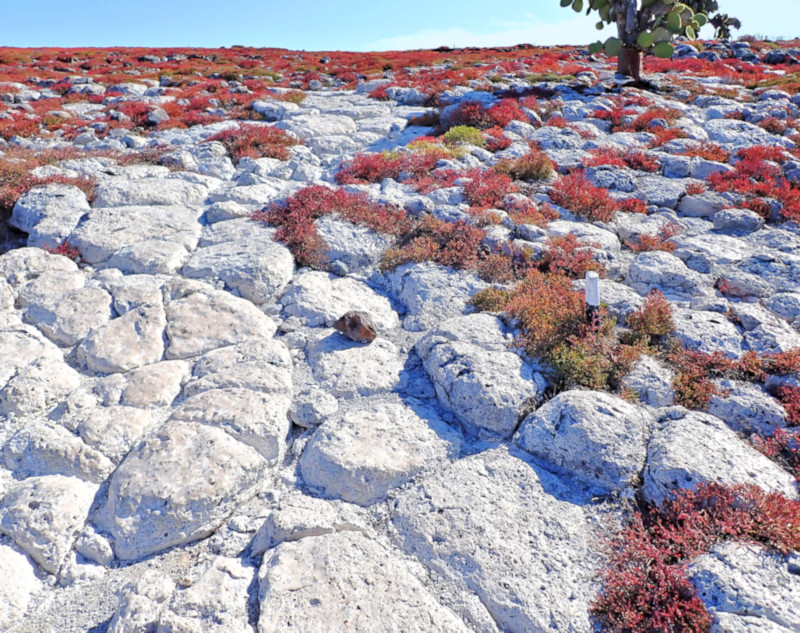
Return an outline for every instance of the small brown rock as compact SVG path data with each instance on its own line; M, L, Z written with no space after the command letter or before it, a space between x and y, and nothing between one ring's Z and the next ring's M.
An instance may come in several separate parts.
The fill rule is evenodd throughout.
M353 341L365 343L370 343L376 338L377 330L375 325L370 315L364 312L354 311L350 311L334 322L333 327Z

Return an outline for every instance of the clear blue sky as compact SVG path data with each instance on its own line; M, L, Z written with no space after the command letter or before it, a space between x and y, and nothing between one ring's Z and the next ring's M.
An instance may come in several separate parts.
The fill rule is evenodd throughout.
M595 30L593 18L560 8L557 0L405 0L401 2L340 0L49 0L6 0L0 14L0 45L20 47L194 46L207 47L242 45L311 50L384 50L454 46L485 46L527 43L547 45L560 44L585 44L612 34L610 27L601 33ZM722 10L743 19L742 33L789 37L800 36L800 0L719 0ZM711 36L705 28L702 35Z

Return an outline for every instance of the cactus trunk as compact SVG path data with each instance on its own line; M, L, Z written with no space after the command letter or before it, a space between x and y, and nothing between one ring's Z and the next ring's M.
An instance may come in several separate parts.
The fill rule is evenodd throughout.
M623 45L618 56L618 68L617 73L630 76L639 81L641 78L641 51L634 47Z

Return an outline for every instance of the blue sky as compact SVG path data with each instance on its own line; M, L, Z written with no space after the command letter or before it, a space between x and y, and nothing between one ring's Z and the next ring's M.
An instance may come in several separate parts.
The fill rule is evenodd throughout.
M601 33L595 30L593 18L560 8L557 0L405 0L401 2L340 0L82 0L7 0L0 16L0 45L26 47L57 46L184 46L213 47L243 45L312 50L391 50L448 46L495 46L527 43L547 45L562 44L585 44L612 34L610 27ZM800 35L800 0L719 0L722 10L743 19L742 33L789 37Z

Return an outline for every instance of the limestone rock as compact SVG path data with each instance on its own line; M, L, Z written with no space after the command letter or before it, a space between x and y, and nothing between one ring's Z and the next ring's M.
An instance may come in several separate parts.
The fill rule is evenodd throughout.
M235 440L218 428L186 422L171 422L141 442L125 459L113 474L103 508L94 516L95 523L113 537L114 552L119 559L131 560L207 536L212 533L237 506L256 492L255 485L265 476L267 463L254 449Z
M193 370L193 379L186 383L183 394L190 396L211 389L239 388L252 390L267 394L290 396L293 390L291 377L292 360L288 350L283 343L274 339L255 339L246 342L208 352L197 361Z
M130 180L126 178L113 178L104 181L97 186L93 205L95 209L114 207L144 206L166 206L189 205L201 203L207 196L211 188L204 184L173 178L147 178L139 180Z
M289 315L299 317L309 326L321 326L332 327L334 322L347 312L356 310L368 313L380 331L399 327L399 319L386 298L379 295L364 283L349 277L338 277L334 275L316 271L300 274L280 297L284 312Z
M191 374L191 364L186 361L171 360L155 363L120 374L113 374L99 380L95 386L95 392L102 397L104 405L108 406L120 404L125 406L145 408L156 406L169 406L180 393L183 385Z
M78 433L83 441L88 445L104 454L117 465L137 443L141 437L155 426L157 421L149 411L137 408L124 406L106 406L104 407L90 408L73 414L61 420L62 424Z
M125 372L149 364L161 361L164 354L164 332L167 325L165 311L161 305L143 305L129 311L90 333L78 347L78 357L90 370L103 373Z
M0 584L0 630L8 630L23 618L29 607L33 598L41 588L41 584L34 574L34 568L25 555L18 552L6 545L0 544L0 576L8 581Z
M647 440L653 420L648 412L605 392L573 390L561 393L524 419L514 439L515 444L538 459L550 464L589 485L601 488L609 492L618 490L634 484L645 462Z
M703 482L726 484L755 484L768 491L779 492L792 498L799 498L797 486L790 474L743 441L719 419L711 415L676 407L665 414L655 425L647 450L647 461L644 471L643 494L648 501L660 503L675 489L692 488Z
M644 354L628 375L624 377L622 383L623 387L630 389L636 394L642 403L655 407L673 406L675 394L672 385L674 374L672 370L652 357Z
M343 532L336 534L309 537L297 542L282 543L266 554L258 574L260 609L258 633L276 633L286 630L287 625L299 633L310 633L323 630L340 633L355 632L383 632L426 633L433 630L445 633L465 633L469 630L453 612L439 604L403 561L379 543L358 532Z
M424 410L419 413L401 403L392 401L349 409L338 416L327 420L318 428L307 445L300 460L300 468L304 481L309 485L323 490L328 494L352 503L367 506L383 499L388 491L400 485L425 469L442 462L458 450L459 443L433 410Z
M221 429L236 439L254 448L264 459L273 464L280 463L283 456L290 425L287 414L290 402L290 394L266 394L246 389L230 388L228 389L210 389L191 396L173 411L170 420L205 424Z
M499 449L491 449L460 460L433 475L400 497L392 507L392 519L401 547L447 581L476 595L499 629L513 633L556 631L590 632L588 605L595 592L592 583L592 564L587 551L587 528L581 507L558 498L558 484L552 476ZM476 628L481 609L459 613Z
M689 568L689 575L698 593L711 614L720 623L726 623L717 630L741 631L767 631L781 633L798 630L800 619L800 576L789 571L784 557L771 553L756 545L723 542L716 546L711 552L696 559Z
M310 428L318 426L324 422L326 418L335 415L339 408L337 399L323 390L315 388L311 388L297 394L293 400L290 411L291 420L297 425L306 428Z
M114 464L101 453L88 446L78 437L70 433L64 427L43 422L32 421L10 438L3 448L3 456L6 467L23 477L59 474L101 484L114 469Z
M729 321L724 314L709 311L674 308L673 313L673 320L675 325L674 337L688 349L706 353L721 352L732 358L738 358L743 352L743 338L734 324Z
M400 384L404 361L396 346L387 339L377 338L368 345L353 342L341 336L334 330L323 330L323 336L310 345L307 353L308 361L316 380L324 384L333 395L343 398L351 398L359 395L366 396L395 389Z
M54 296L45 301L29 304L24 314L24 320L35 325L50 339L61 346L70 347L79 343L94 329L99 328L108 323L112 316L111 297L108 292L99 288L89 287L74 290Z
M656 289L667 295L675 295L682 298L703 294L711 284L711 280L706 280L698 273L690 269L675 255L661 251L642 252L634 258L630 265L627 282L631 287L643 296Z
M780 404L762 389L756 385L742 381L725 380L717 380L717 385L722 393L711 397L708 407L708 412L721 419L731 428L736 431L748 433L758 433L762 435L771 435L777 429L786 426L787 420L787 413Z
M51 254L39 248L26 247L12 250L0 256L0 279L5 279L15 290L27 282L47 272L63 271L74 272L78 270L77 264L72 260L63 256Z
M0 502L0 532L8 536L48 573L57 574L69 555L74 540L85 521L98 487L75 478L58 475L27 478L7 492Z
M108 627L108 633L155 633L157 624L160 616L175 588L175 583L167 576L156 569L144 571L139 577L120 588L116 593L119 606Z
M178 589L174 593L161 614L155 633L251 633L252 629L248 623L248 599L249 587L255 574L255 569L244 566L239 559L225 558L220 557L212 561L193 583L190 587Z
M508 348L509 341L498 318L488 314L474 314L448 320L421 338L414 347L421 358L425 369L434 384L439 402L455 413L462 422L472 429L482 429L504 437L511 435L528 408L536 400L544 385L541 376L537 378L531 366Z
M182 359L196 356L217 348L238 343L251 338L271 338L277 329L274 322L250 302L224 292L208 289L210 290L193 292L166 304L166 314L167 318L166 333L169 342L166 352L167 359Z
M475 293L489 286L470 273L448 269L431 263L402 265L388 275L395 298L406 307L406 315L403 320L403 328L413 331L425 331L450 318L463 315L468 312L467 302Z

